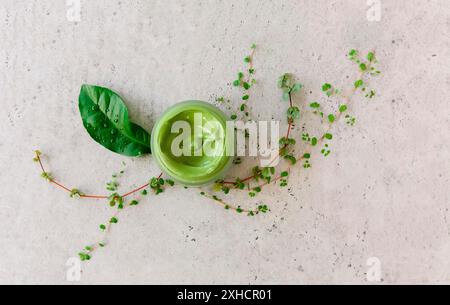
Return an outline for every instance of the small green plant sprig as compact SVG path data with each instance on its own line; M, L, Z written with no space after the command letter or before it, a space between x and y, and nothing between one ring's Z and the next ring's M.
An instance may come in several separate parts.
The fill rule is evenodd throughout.
M248 103L250 99L250 90L256 83L254 76L256 72L254 68L254 57L256 49L256 44L251 45L251 51L250 55L249 55L244 58L244 62L247 64L246 71L242 73L242 71L237 74L237 79L233 82L233 86L239 88L243 91L241 100L242 100L241 104L240 104L238 112L232 114L230 117L232 120L236 120L239 117L237 113L241 113L243 118L247 118L248 119L250 115ZM220 99L224 99L223 97Z
M292 154L292 150L297 142L295 138L291 137L291 132L294 127L295 121L300 119L300 110L298 106L294 105L293 98L294 94L299 93L303 87L303 85L295 81L293 74L286 73L280 77L278 83L278 87L282 90L283 94L282 96L283 100L289 102L289 107L287 111L287 120L288 126L286 136L280 139L280 146L282 147L280 151L280 156L286 160L292 163L290 164L295 164L296 160ZM288 185L282 181L282 186ZM271 169L271 172L274 172L274 169ZM258 175L254 175L256 179ZM253 172L255 174L254 169Z
M279 187L284 187L288 186L288 178L290 174L290 169L283 171L277 176L275 167L268 166L263 168L257 166L252 169L252 175L243 179L238 178L234 181L217 181L214 188L217 191L221 191L226 195L230 194L231 189L243 190L247 191L250 198L255 198L258 194L262 192L263 187L272 183L279 182ZM300 92L304 85L297 82L292 74L286 73L279 78L278 87L283 91L282 99L289 103L286 118L288 126L286 134L280 141L281 150L280 148L279 156L290 162L292 164L296 164L297 161L292 152L296 143L295 139L291 137L291 132L294 127L295 121L300 119L300 108L294 104L294 95ZM202 195L211 199L224 206L228 210L236 211L238 214L245 213L249 216L259 215L258 210L248 210L244 209L239 205L232 205L216 195L208 194L201 192ZM251 182L256 182L257 185L251 187ZM269 163L274 163L276 158ZM266 212L270 211L268 207Z
M137 199L130 200L127 202L125 198L133 194L137 194L139 191L141 196L147 196L150 189L156 196L162 193L166 190L166 186L174 186L174 181L170 179L163 179L161 174L160 176L151 178L149 182L145 186L135 190L122 196L117 193L112 193L108 198L110 207L117 207L117 211L115 213L110 219L107 224L100 224L99 228L101 232L105 233L104 237L101 241L86 247L79 253L80 261L89 260L93 252L98 249L105 247L107 243L106 238L110 231L112 226L119 223L119 215L122 210L139 205L140 201ZM119 185L119 183L114 179L115 185ZM117 176L113 174L113 178L117 178ZM107 185L107 190L111 190ZM121 170L121 174L125 173Z
M237 206L230 204L226 202L221 198L216 195L212 195L205 192L200 192L200 195L210 199L218 203L223 206L225 210L233 211L239 214L244 214L248 216L255 216L262 213L264 214L269 212L270 210L268 206L262 203L258 204L255 209L246 209L237 204Z
M276 171L274 167L261 168L257 167L253 168L251 176L244 178L237 178L233 181L218 181L214 191L221 191L226 195L230 194L231 190L243 190L248 192L251 199L261 192L264 186L280 181L280 187L286 187L288 184L288 177L292 167L300 162L304 169L308 169L312 168L311 159L313 149L320 146L320 152L324 157L328 157L331 153L331 142L334 137L330 130L344 117L347 125L354 126L357 118L349 113L354 95L358 92L362 92L366 98L371 99L376 96L376 92L368 87L368 83L367 78L382 74L375 66L378 62L374 52L370 52L365 56L365 60L360 58L359 52L355 50L351 50L348 55L349 59L357 64L359 69L360 74L356 81L352 82L351 93L347 96L344 95L342 90L335 88L332 84L328 83L323 84L321 89L327 98L335 98L346 102L339 105L337 113L326 114L319 102L311 102L310 105L313 114L318 115L328 125L326 130L321 136L312 136L306 132L302 133L301 140L307 144L307 151L301 154L296 156L292 153L292 149L296 144L296 139L290 136L294 121L300 117L300 109L293 104L293 94L298 92L302 89L302 85L294 82L292 74L285 74L279 78L278 87L283 91L282 100L290 102L287 114L288 127L287 136L280 140L281 147L280 156L289 162L289 166L279 176L275 175ZM218 202L227 206L226 202L215 195L208 195L208 197Z
M346 124L353 127L356 123L356 117L349 113L350 105L355 94L361 91L366 98L371 99L376 96L375 90L369 88L367 79L381 74L381 72L376 68L377 60L374 52L369 52L364 59L361 58L359 51L353 49L348 54L348 58L358 66L360 75L351 87L350 94L347 96L343 94L341 90L334 90L332 85L326 83L322 87L322 91L329 97L336 96L336 98L346 102L339 105L337 113L333 113L326 115L320 104L316 102L311 102L310 107L314 115L318 115L328 123L327 131L320 137L310 137L308 133L303 135L303 140L309 143L313 146L322 145L321 154L326 157L330 155L331 151L330 146L330 142L333 138L332 132L330 132L334 124L344 117ZM330 95L330 90L334 92Z
M122 210L139 205L140 201L136 199L130 200L126 202L125 198L131 195L140 192L141 196L146 196L151 189L156 196L162 193L166 190L166 186L174 186L175 184L173 180L169 179L163 179L161 174L160 176L151 178L149 183L142 187L122 196L117 193L113 193L108 198L110 207L117 207L117 210L107 223L108 224L100 224L99 227L100 231L104 233L104 237L101 241L85 247L79 254L80 260L83 261L90 260L93 252L98 249L106 246L107 242L107 237L111 230L112 226L119 223L119 215ZM116 180L114 185L119 185ZM112 178L118 178L114 174ZM111 190L110 189L107 184L107 190ZM122 170L120 174L124 174Z
M144 185L127 193L120 195L116 192L120 184L117 179L126 171L121 170L119 174L112 175L112 180L106 184L106 190L112 193L108 195L87 195L75 188L70 188L59 182L45 169L42 161L43 153L36 149L33 161L39 164L41 171L41 175L44 179L67 192L71 198L78 199L86 198L107 200L108 203L111 208L116 208L114 213L105 224L100 224L99 229L104 235L101 241L86 246L83 250L79 252L79 257L81 261L87 261L91 259L93 254L97 249L105 247L107 244L107 237L111 230L112 226L119 223L119 216L122 210L139 205L139 199L127 199L133 195L135 196L139 194L146 197L151 191L156 195L163 193L167 187L171 187L175 185L174 181L170 179L163 179L161 174L157 177L153 177Z

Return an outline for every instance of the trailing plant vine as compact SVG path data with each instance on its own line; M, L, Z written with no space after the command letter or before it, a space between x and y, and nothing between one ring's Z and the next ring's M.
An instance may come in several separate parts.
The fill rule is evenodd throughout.
M298 137L308 145L306 151L298 155L294 155L293 150L297 142L296 138L291 135L295 123L300 117L300 108L294 104L295 94L304 87L300 84L295 82L293 75L285 74L280 77L278 86L282 91L282 99L289 102L286 119L288 124L286 136L280 139L281 150L279 156L287 161L288 165L277 174L275 167L268 167L264 168L254 167L248 177L239 177L232 180L218 181L215 187L215 191L221 190L225 195L229 195L232 190L247 191L251 198L262 192L263 188L270 184L279 183L279 187L286 187L288 183L288 178L293 167L299 163L303 169L312 169L311 158L313 150L319 147L322 155L327 158L331 153L331 142L334 137L331 131L334 126L344 118L347 125L352 126L356 125L356 118L348 112L350 111L355 93L362 92L366 98L371 99L376 96L376 91L368 87L368 77L378 76L381 72L374 66L378 63L374 51L369 52L363 59L358 51L353 49L348 54L348 58L358 65L359 76L351 85L349 94L345 95L342 90L335 88L331 83L322 84L322 92L329 98L334 98L341 101L337 113L326 114L321 105L314 101L309 104L312 113L319 116L320 120L326 125L325 131L317 136L312 136L305 131ZM216 195L206 194L208 198L212 199L228 208L232 206L223 199ZM242 209L238 206L237 211L242 213ZM255 216L250 210L248 216ZM205 195L205 191L200 194Z
M250 199L254 199L269 185L278 184L283 188L288 186L290 175L295 166L305 169L312 169L311 156L316 149L326 158L331 154L331 144L334 137L331 129L343 119L348 126L356 125L356 117L350 112L355 95L360 92L367 100L376 97L376 92L369 87L369 79L382 73L375 67L378 62L373 50L363 57L357 50L351 50L347 57L358 66L359 76L351 83L348 95L330 83L323 83L321 90L326 97L339 101L338 111L328 114L318 101L308 102L309 113L318 117L325 126L324 131L316 135L305 131L294 136L294 129L302 114L297 101L297 94L303 89L303 85L297 82L292 74L286 73L279 78L278 85L281 92L281 100L286 104L286 117L287 129L285 135L280 140L279 158L285 160L284 166L253 167L247 176L217 181L212 191L201 190L200 195L220 205L225 209L241 214L253 216L270 212L269 206L261 202L256 203L254 208L247 208L240 204L233 204L220 197L218 193L227 196L236 191L246 191ZM106 88L84 85L80 94L80 110L85 128L94 140L113 151L128 156L138 156L150 152L149 135L144 129L129 121L127 108L120 96ZM118 179L124 173L124 169L113 175L111 181L106 184L108 194L98 195L87 194L76 188L69 188L54 178L52 174L44 168L41 151L35 151L34 161L39 164L42 178L59 188L67 192L70 197L76 199L90 199L105 200L114 211L108 221L99 225L99 231L104 234L100 241L85 246L79 254L81 261L90 260L95 251L106 246L108 234L113 226L119 223L119 215L125 209L137 206L142 198L150 194L159 195L169 187L173 187L175 183L161 174L152 178L141 186L123 194L118 193L119 183ZM251 90L256 83L254 63L256 45L252 45L250 54L243 59L246 66L245 72L239 72L233 86L243 91L238 111L230 115L231 120L250 120L250 111ZM296 153L297 139L307 145L301 154ZM236 158L233 164L242 164L242 159ZM226 99L222 97L216 100L223 103ZM270 164L275 163L275 158Z

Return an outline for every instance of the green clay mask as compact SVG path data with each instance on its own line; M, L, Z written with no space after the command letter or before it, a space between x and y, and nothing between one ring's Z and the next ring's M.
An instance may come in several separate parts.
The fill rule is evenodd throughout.
M152 152L156 161L163 171L179 183L188 186L201 186L221 179L232 162L232 157L227 156L226 145L226 116L217 108L207 103L199 101L188 101L176 105L167 110L158 121L153 129L152 136Z

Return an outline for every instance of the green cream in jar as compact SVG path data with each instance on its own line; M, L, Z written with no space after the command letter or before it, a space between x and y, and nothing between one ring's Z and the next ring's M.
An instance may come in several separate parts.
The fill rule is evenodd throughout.
M232 162L233 156L228 156L226 146L227 142L226 124L227 118L218 108L208 103L199 101L188 101L177 104L166 111L154 126L152 133L151 147L154 158L162 170L174 180L183 185L190 186L202 186L220 180L225 174ZM183 135L188 137L187 141L182 141ZM207 146L208 152L203 148Z

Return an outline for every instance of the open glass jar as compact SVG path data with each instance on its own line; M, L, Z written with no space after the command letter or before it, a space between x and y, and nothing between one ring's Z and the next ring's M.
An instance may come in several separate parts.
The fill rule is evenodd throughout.
M227 118L221 110L211 104L200 101L187 101L175 105L167 110L156 123L152 132L151 147L154 158L163 172L179 183L186 186L203 186L214 182L224 177L233 160L233 156L227 151Z

